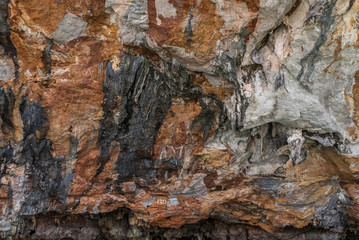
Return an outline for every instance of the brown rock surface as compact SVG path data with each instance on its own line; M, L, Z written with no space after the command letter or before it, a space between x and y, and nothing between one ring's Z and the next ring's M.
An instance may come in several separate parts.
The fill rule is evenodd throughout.
M359 0L303 0L295 1L263 0L259 1L183 0L3 0L0 5L0 236L5 239L357 239L359 216L359 119L358 115L359 97Z

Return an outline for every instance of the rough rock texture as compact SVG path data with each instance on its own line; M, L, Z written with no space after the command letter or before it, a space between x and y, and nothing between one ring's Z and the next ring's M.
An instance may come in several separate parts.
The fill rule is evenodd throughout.
M359 0L353 0L47 0L1 0L0 8L0 237L6 239L309 239L359 239Z

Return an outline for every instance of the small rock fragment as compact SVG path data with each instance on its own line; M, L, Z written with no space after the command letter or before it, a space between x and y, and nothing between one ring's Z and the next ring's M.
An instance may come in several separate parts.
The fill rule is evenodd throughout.
M305 160L306 158L306 152L302 147L305 139L304 138L302 135L302 131L300 130L294 130L293 129L292 134L289 138L288 136L288 142L290 153L290 157L292 158L294 165L298 164Z
M82 36L85 36L86 34L87 23L79 17L71 13L67 13L63 19L59 22L57 28L52 34L53 39L57 42L62 43L64 43L69 42Z

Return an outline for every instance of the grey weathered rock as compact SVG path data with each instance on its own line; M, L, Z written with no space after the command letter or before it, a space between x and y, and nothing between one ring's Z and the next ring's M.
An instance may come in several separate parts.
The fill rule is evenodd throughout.
M14 79L15 75L15 71L14 67L11 66L8 61L4 60L0 58L0 81L7 81L13 79Z
M359 22L359 0L353 0L112 0L34 0L28 1L0 0L0 125L0 238L19 239L308 239L357 239L359 226Z
M64 17L58 24L56 30L51 34L55 42L64 43L77 39L82 36L86 36L87 23L82 19L78 16L69 12L64 16Z

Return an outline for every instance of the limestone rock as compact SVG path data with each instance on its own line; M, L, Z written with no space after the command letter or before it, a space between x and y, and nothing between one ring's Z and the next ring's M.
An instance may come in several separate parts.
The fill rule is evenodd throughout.
M359 59L359 0L239 0L183 0L179 1L165 0L6 0L0 3L0 236L5 239L357 239L359 227Z
M15 78L15 71L14 67L11 66L9 62L4 59L0 59L0 80L3 81L7 81Z
M52 34L53 39L57 42L62 43L64 43L69 42L82 36L85 36L86 34L87 23L84 21L79 17L69 12L64 16L64 17L58 24L56 29Z

